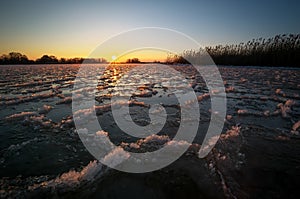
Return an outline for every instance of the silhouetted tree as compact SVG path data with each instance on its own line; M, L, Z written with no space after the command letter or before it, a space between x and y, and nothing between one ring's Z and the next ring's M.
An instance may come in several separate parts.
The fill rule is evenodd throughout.
M58 63L58 59L54 56L50 55L52 56L47 55L43 55L42 57L36 60L36 63L43 64L54 64Z
M72 58L66 59L68 58L62 58L58 60L55 56L44 55L40 58L36 59L35 61L31 60L28 59L27 56L17 52L12 52L8 54L4 54L0 56L0 64L47 64L80 64L84 62L87 63L107 63L107 60L103 58L86 58L88 59L80 58Z
M4 54L0 57L0 64L26 64L30 62L30 60L28 60L27 56L17 52L10 52L8 55Z
M126 63L141 63L139 59L137 58L133 58L131 59L127 59Z

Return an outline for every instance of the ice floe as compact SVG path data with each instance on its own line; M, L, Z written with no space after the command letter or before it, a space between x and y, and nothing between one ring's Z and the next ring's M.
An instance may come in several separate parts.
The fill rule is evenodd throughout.
M114 167L118 165L129 158L130 156L131 155L127 152L121 147L118 147L116 148L104 157L101 161L102 163L111 167Z
M67 191L69 187L70 188L74 188L74 186L78 186L83 182L89 182L93 181L101 176L104 170L102 164L95 160L93 161L92 161L80 171L77 171L71 170L62 174L56 178L51 180L42 182L28 187L28 190L32 191L37 189L41 189L50 188L54 191Z
M234 137L239 136L241 127L239 126L232 126L231 129L227 130L225 134L221 134L221 138L227 139L231 137Z
M298 135L299 134L300 120L298 122L294 123L292 127L292 131L290 131L294 134Z
M295 106L295 101L293 100L289 100L291 99L287 100L284 104L281 103L276 106L279 108L280 108L281 112L283 118L286 118L290 116L287 114L291 113L291 109L294 104Z
M48 105L42 105L44 106L38 109L39 114L45 114L49 112L51 110L52 110L53 107Z
M65 97L65 98L55 104L68 104L72 103L72 97Z
M23 120L27 117L33 116L37 116L39 114L36 112L23 112L15 114L14 114L6 117L5 119L9 121L22 120Z

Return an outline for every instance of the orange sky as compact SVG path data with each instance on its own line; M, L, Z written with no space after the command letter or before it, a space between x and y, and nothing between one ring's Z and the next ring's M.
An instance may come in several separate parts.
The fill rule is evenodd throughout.
M132 52L122 55L116 55L112 53L113 55L107 58L107 61L112 62L110 61L124 62L128 59L137 58L139 58L140 61L146 62L161 61L165 61L167 57L167 52L156 50L151 50L147 49L145 50L141 50Z
M138 51L130 52L130 53L122 55L120 55L116 52L108 52L104 55L95 57L92 58L105 58L108 62L115 61L123 62L128 59L135 58L139 58L140 60L141 61L146 62L161 61L165 61L168 53L160 50L140 50ZM85 58L89 57L89 49L81 49L81 53L75 48L71 48L67 50L65 49L61 49L61 50L58 48L52 51L53 50L48 50L41 54L41 50L33 48L29 50L24 49L18 50L14 50L14 48L7 48L6 53L7 54L10 52L19 52L28 56L28 58L34 60L41 57L46 54L47 55L53 55L57 57L58 58L71 58L80 57Z

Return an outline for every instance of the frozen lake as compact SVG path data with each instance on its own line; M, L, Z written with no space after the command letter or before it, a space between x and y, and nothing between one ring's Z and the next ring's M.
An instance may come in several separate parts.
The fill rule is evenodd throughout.
M227 115L222 134L215 147L206 158L200 159L197 154L208 126L211 114L210 107L210 99L206 85L201 76L193 67L186 65L171 66L180 72L196 93L201 113L200 124L197 135L187 152L172 164L158 171L142 174L130 174L110 169L102 165L86 150L77 134L72 115L72 90L79 65L15 65L13 66L0 66L0 197L43 197L50 198L59 196L72 197L128 198L143 195L147 198L291 198L299 197L300 161L300 70L291 68L251 67L236 67L222 66L218 67L224 82L227 96ZM171 140L176 132L180 123L180 113L176 97L161 83L172 77L164 73L159 80L151 84L143 84L143 75L136 74L127 79L127 84L137 84L138 88L131 98L130 110L131 116L136 124L143 125L149 123L148 110L148 103L153 101L161 104L166 108L168 115L166 124L158 135L140 139L129 136L120 130L114 121L110 108L110 99L115 95L132 95L124 90L115 90L117 81L133 68L142 66L123 64L108 68L103 74L95 74L98 80L96 96L97 117L103 129L114 143L129 151L142 150L143 152L156 150ZM94 67L103 68L103 64ZM83 95L78 89L78 96ZM173 79L180 84L180 80Z

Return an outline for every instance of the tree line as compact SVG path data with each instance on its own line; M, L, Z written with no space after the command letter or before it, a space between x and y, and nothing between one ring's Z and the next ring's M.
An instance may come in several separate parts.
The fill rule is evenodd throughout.
M180 55L169 55L166 60L167 63L188 63L187 59L188 60L198 64L204 63L209 63L209 60L205 60L207 53L209 54L215 63L215 64L220 65L261 66L287 66L300 67L300 34L284 34L280 35L277 35L274 37L266 39L260 38L251 40L247 42L234 45L219 45L212 47L205 47L204 49L194 50L189 50L185 51Z
M207 52L217 65L218 65L263 66L287 66L300 67L300 34L282 34L271 38L265 39L262 38L254 39L245 43L226 45L221 45L205 47L204 49L192 50L187 50L179 55L169 55L164 62L170 64L175 63L187 63L191 62L197 64L208 64L212 61L208 59ZM59 59L51 55L43 55L42 57L35 60L29 60L27 56L17 52L10 52L12 53L0 55L0 64L79 64L83 62L88 63L108 63L104 58L96 58L98 59L90 58L87 59L83 58L61 58ZM128 63L141 63L137 57L126 61Z
M79 64L83 63L83 61L86 63L107 63L107 60L103 58L62 58L58 59L58 58L52 55L43 55L42 57L35 60L31 60L25 55L18 52L11 52L8 54L3 54L0 58L0 64L4 65L9 64Z

